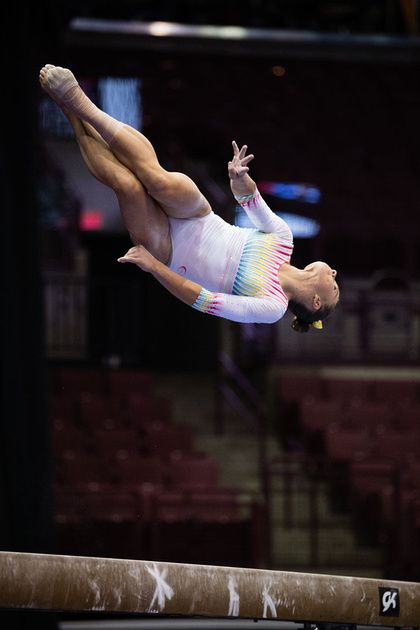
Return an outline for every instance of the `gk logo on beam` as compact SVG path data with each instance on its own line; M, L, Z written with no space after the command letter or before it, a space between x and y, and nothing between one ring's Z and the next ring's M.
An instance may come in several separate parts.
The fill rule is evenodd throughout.
M399 592L399 588L391 588L379 587L379 607L381 616L399 616L400 612Z

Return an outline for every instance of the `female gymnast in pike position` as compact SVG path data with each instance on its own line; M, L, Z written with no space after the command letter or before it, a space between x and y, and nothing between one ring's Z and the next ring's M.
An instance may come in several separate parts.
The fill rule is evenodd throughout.
M91 173L101 182L115 191L123 219L134 245L118 261L122 263L132 263L152 275L177 298L200 311L238 322L273 323L282 318L288 307L294 313L293 328L304 333L312 326L322 329L322 320L329 315L339 301L339 290L336 280L336 271L324 262L316 261L301 269L290 264L293 247L292 233L286 222L274 214L262 198L249 172L248 165L255 156L247 153L247 145L240 148L233 142L233 156L227 167L231 189L235 198L247 213L255 228L243 228L229 224L213 211L209 203L192 180L185 174L167 171L161 166L151 143L143 134L103 112L87 97L70 70L48 64L40 70L40 84L62 109L72 125L84 160Z

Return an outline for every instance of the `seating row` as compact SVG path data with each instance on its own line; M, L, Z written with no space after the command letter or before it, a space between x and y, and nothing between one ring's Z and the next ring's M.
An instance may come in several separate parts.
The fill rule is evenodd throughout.
M357 399L346 401L318 399L312 396L305 396L299 401L297 411L298 421L303 431L309 433L326 429L333 423L339 423L344 427L368 427L372 428L379 427L397 428L401 430L417 427L420 419L420 401L408 401L391 403L382 401L372 401Z
M176 444L170 439L167 450L162 450L162 442L154 444L154 455L142 456L132 450L131 431L119 432L126 441L116 450L115 431L103 431L110 437L110 443L99 447L99 439L95 445L97 450L71 449L58 450L55 454L55 515L59 547L62 553L105 555L115 557L149 558L156 560L191 562L217 562L240 566L257 566L255 555L262 543L254 533L258 524L249 497L236 489L224 488L219 485L217 464L212 458L198 453L187 442L178 443L182 450L173 450Z
M53 395L70 396L84 392L114 397L123 396L129 393L149 393L153 391L153 375L149 372L131 369L115 369L96 367L64 367L59 366L49 368L49 390Z
M382 429L377 431L370 431L366 428L344 428L339 424L332 423L324 433L324 457L329 461L355 461L365 457L379 456L396 462L409 461L420 457L420 433L418 429L412 429L404 431Z
M380 543L386 551L388 565L395 578L420 580L420 459L397 463L378 457L371 458L351 463L349 473L350 508L355 530L368 543Z
M386 553L388 569L394 577L398 576L402 579L419 579L420 553L420 443L418 431L398 432L387 432L374 436L368 431L346 431L333 426L325 433L325 448L322 465L322 471L330 486L332 503L338 509L348 511L352 518L354 530L363 544L381 545Z
M173 561L228 564L232 566L256 566L262 563L256 557L264 543L262 509L254 498L238 490L221 487L218 482L218 467L213 459L195 451L191 427L172 424L170 403L155 394L151 375L133 370L54 368L50 374L49 403L55 486L54 508L59 552L67 553Z
M377 380L315 377L311 376L280 376L278 383L278 393L281 400L288 402L298 401L304 396L312 396L317 399L338 400L361 399L366 401L389 402L395 403L396 401L409 400L420 402L420 380L393 380L389 379Z
M53 453L58 454L65 451L81 451L87 454L92 453L106 457L113 457L122 450L131 456L155 453L161 456L168 456L173 452L185 452L190 453L194 450L192 429L188 426L162 422L158 420L152 420L144 419L135 429L110 425L100 428L68 425L61 420L56 420L51 429L51 437Z
M127 392L121 396L87 392L73 393L49 396L49 413L51 420L61 419L68 424L97 427L108 426L136 425L143 420L170 420L172 416L172 410L170 401L151 392Z
M314 471L326 481L330 489L332 505L336 510L345 510L351 515L355 532L364 544L381 545L385 551L389 570L402 579L419 579L420 553L420 402L415 397L416 385L390 388L389 396L382 399L345 396L338 390L338 396L322 396L319 390L310 392L306 391L298 398L291 397L288 402L294 406L285 407L291 414L290 418L299 426L299 438L307 459L308 469ZM397 389L403 397L394 398Z
M78 451L66 451L54 459L54 475L57 482L69 488L83 485L96 487L105 484L113 484L132 488L136 490L144 486L153 486L159 489L169 488L180 491L196 489L218 489L218 467L212 458L191 453L169 459L162 459L155 456L130 456L123 452L112 458L104 458Z
M69 489L55 486L56 520L58 551L67 554L133 558L179 562L199 562L211 564L227 564L231 566L258 566L261 561L258 556L261 552L263 537L262 531L263 523L257 504L251 495L246 496L233 490L223 489L189 492L171 492L152 489L136 492L129 488L103 486L93 491L82 487Z
M154 521L165 522L185 522L190 521L224 523L240 521L250 517L250 512L254 499L249 493L245 494L237 490L218 486L172 490L166 489L157 484L145 484L138 486L106 484L97 485L81 484L70 487L56 483L54 496L56 520L61 523L104 522L133 522L141 526Z

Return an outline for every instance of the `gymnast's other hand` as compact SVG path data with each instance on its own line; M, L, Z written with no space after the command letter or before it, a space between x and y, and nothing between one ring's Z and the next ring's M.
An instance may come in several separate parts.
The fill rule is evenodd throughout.
M228 170L229 178L233 180L241 178L249 171L248 163L255 158L253 154L246 155L247 145L243 145L239 151L238 144L234 141L232 142L233 152L233 156L232 160L228 162Z
M117 259L119 263L132 263L136 265L141 269L146 272L153 272L155 268L158 261L144 246L140 245L136 245L128 250L125 255Z

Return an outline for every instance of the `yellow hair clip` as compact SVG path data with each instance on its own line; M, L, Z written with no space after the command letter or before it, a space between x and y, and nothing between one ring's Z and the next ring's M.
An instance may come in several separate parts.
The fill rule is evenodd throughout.
M323 328L323 324L321 320L318 320L311 323L312 327L317 328L315 329L322 330Z

